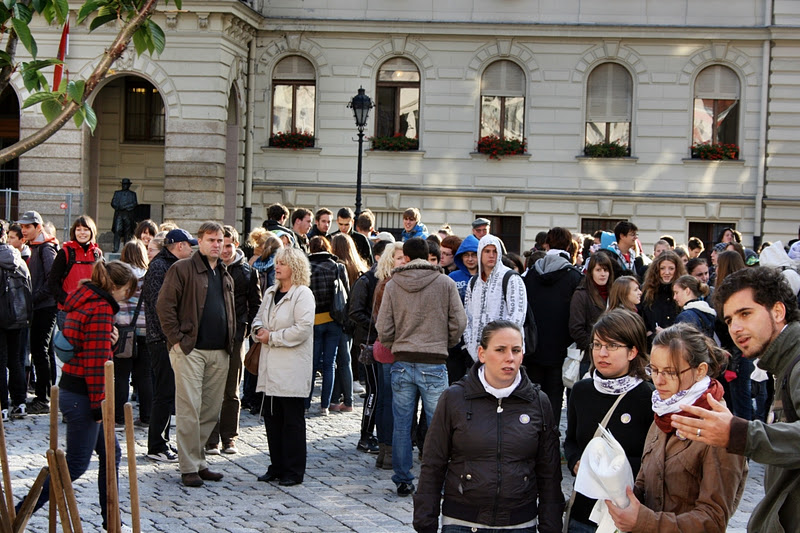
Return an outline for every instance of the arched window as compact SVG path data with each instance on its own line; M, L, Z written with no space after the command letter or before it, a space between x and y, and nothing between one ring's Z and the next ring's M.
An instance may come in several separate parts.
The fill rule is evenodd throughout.
M712 143L717 144L738 144L739 113L740 86L738 77L730 68L719 65L715 65L706 68L699 74L695 82L694 91L694 112L693 121L692 144Z
M525 87L525 76L521 68L511 61L501 60L493 63L487 67L482 76L481 85L481 100L480 137L495 136L507 140L520 140L524 139Z
M275 67L272 79L272 134L283 133L303 133L314 134L315 112L315 71L313 65L305 58L298 56L289 56L279 61Z
M633 82L630 74L627 69L616 63L604 63L593 69L589 76L587 86L587 95L585 141L586 145L609 143L617 143L627 147L627 153L630 154L630 144Z
M376 92L376 137L390 137L398 134L410 138L417 138L419 133L420 93L420 74L415 64L410 60L403 58L393 58L382 64L378 73Z

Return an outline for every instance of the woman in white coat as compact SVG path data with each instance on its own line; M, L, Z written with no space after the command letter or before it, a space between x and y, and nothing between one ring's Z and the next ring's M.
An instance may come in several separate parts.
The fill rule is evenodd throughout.
M263 411L271 463L266 472L257 479L264 482L277 481L283 486L293 486L303 482L306 463L306 432L304 414L304 401L311 387L313 360L313 333L315 300L310 288L310 265L304 253L300 249L282 248L275 255L275 283L266 291L252 327L252 337L262 344L256 391L264 393Z

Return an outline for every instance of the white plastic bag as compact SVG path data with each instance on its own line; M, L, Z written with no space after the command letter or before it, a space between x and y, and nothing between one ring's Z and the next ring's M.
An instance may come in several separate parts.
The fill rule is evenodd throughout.
M580 365L582 358L582 353L580 349L578 349L576 343L572 343L567 349L567 357L564 361L562 367L562 379L563 385L567 388L572 388L576 382L580 379Z
M584 495L597 501L589 518L598 524L597 533L613 533L617 529L608 511L605 500L612 500L619 508L625 508L630 504L626 492L628 486L633 486L634 480L631 467L624 450L609 431L601 427L601 436L593 438L586 447L582 455L574 489Z

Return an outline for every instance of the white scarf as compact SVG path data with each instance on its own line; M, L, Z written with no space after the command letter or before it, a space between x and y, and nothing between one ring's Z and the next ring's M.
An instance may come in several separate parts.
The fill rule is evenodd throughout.
M695 383L688 389L680 391L675 394L666 400L662 400L657 390L653 390L652 401L652 409L657 416L662 416L672 413L677 413L681 411L680 405L692 405L707 392L711 382L710 378L707 376Z
M627 375L617 378L612 378L610 379L604 378L595 370L593 374L593 380L595 388L599 393L614 395L620 395L628 392L638 386L643 380L633 376Z
M485 379L485 365L482 365L478 370L478 376L486 392L499 399L509 397L517 387L521 381L521 374L518 370L518 372L513 383L508 387L498 389L491 386Z

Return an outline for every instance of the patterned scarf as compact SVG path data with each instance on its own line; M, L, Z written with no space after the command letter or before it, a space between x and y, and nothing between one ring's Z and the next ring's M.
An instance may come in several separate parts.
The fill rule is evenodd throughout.
M593 380L595 388L600 393L612 395L620 395L628 392L638 386L643 380L633 376L628 375L617 378L607 379L601 376L596 369L593 373Z
M708 392L718 401L722 398L724 391L719 381L707 376L686 390L680 391L666 400L661 399L657 390L653 392L652 401L655 424L663 431L668 434L676 430L671 425L673 414L694 418L698 418L681 410L679 404L689 404L707 409L710 409L707 397Z

